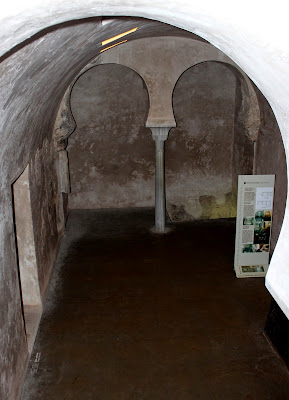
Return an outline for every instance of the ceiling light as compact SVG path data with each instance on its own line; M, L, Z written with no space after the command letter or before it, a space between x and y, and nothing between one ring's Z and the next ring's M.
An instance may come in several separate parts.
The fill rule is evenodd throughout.
M136 28L134 28L130 30L113 37L104 41L102 41L102 46L103 46L114 41L131 33L135 32L138 28L137 26Z
M99 51L101 52L100 53L104 52L105 51L118 45L124 43L128 41L126 40L119 42L103 49Z

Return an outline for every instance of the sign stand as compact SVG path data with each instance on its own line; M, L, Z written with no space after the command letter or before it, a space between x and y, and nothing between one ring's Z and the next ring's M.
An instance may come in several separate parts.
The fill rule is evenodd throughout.
M275 175L240 175L238 179L237 219L236 224L235 258L234 263L235 274L238 278L249 277L264 277L267 272L269 264L269 256L272 218Z

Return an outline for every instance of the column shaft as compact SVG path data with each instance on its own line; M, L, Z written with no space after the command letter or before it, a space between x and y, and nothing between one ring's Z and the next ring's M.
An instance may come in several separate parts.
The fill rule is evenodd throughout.
M150 127L154 141L155 141L156 155L155 183L155 231L160 232L165 232L165 218L166 214L165 201L165 166L164 147L164 143L168 137L168 133L171 127Z
M165 228L165 177L164 154L164 140L155 140L156 148L156 159L155 182L155 226L156 230L160 232L164 232Z

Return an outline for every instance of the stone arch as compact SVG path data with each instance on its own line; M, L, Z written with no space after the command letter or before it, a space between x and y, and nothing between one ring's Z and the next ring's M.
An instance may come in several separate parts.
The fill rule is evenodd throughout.
M85 73L91 69L99 65L112 64L122 65L134 71L143 81L147 88L145 80L140 72L131 67L121 63L112 62L110 63L101 63L100 57L98 56L87 64L74 78L73 80L66 90L59 107L57 115L54 126L53 133L56 150L59 151L65 150L67 146L67 140L71 134L75 131L76 127L76 122L72 113L70 101L73 88L79 78Z
M146 124L148 127L163 126L175 126L175 122L171 100L173 92L178 80L187 69L203 62L221 62L231 67L233 72L238 76L242 83L241 88L243 94L242 98L246 100L246 105L243 101L242 107L245 114L244 119L244 127L249 135L252 139L257 137L260 123L260 112L257 97L253 86L250 80L244 72L228 57L217 51L217 49L212 49L212 55L205 55L201 52L195 59L195 62L191 64L189 60L184 61L184 67L178 70L171 78L171 82L163 96L165 98L163 106L164 110L158 109L156 105L160 100L151 86L149 77L146 77L138 63L131 59L127 62L125 59L120 57L119 47L117 47L107 55L97 56L86 65L75 77L67 89L61 102L55 123L54 130L54 135L57 150L64 150L66 141L75 128L75 122L69 106L69 101L72 88L75 83L80 76L94 66L112 63L123 65L135 71L144 81L148 90L150 101L150 106ZM211 46L205 43L200 43L201 47Z
M189 69L205 63L218 63L227 67L235 76L240 86L240 96L237 115L237 121L240 125L242 130L250 142L254 143L257 141L261 123L261 112L258 97L254 85L248 77L233 61L228 58L225 60L206 58L208 59L195 63L183 71L176 82L172 93L172 97L178 83L181 78ZM235 186L238 184L235 181ZM254 167L252 171L254 173Z
M53 131L53 139L56 152L56 167L60 190L60 195L57 200L57 205L56 210L57 210L58 232L63 232L64 227L67 216L67 206L68 200L67 196L71 191L71 185L70 178L68 154L67 150L68 138L73 134L76 129L77 125L71 109L71 96L73 88L76 83L81 76L91 69L99 65L114 64L112 63L101 63L101 58L97 56L89 62L86 66L82 68L72 81L66 90L59 107L55 121ZM145 81L139 72L130 67L125 66L136 73L142 80L145 86ZM126 66L122 64L114 63L116 64Z
M253 85L251 81L248 77L233 61L228 58L224 62L217 59L212 59L208 58L208 59L196 63L185 69L180 75L178 79L175 84L174 90L178 82L181 77L188 69L205 62L213 62L222 64L228 67L233 73L240 82L241 86L242 98L242 104L244 124L244 128L247 135L250 140L255 141L258 135L259 130L261 121L260 107L257 95Z
M257 148L260 146L262 154L266 155L264 148L267 139L274 142L274 135L276 135L276 147L281 140L281 136L276 123L274 128L274 116L271 117L273 125L269 127L270 131L267 130L269 138L265 138L263 132L263 127L264 114L263 107L270 113L270 108L269 104L264 104L265 99L261 100L261 93L253 84L242 71L232 63L221 61L209 60L195 65L193 67L210 62L219 63L232 71L238 82L236 96L237 106L234 130L233 155L233 164L232 177L233 179L232 192L229 192L223 200L208 196L207 193L201 200L205 208L209 207L208 211L204 215L210 216L210 210L214 210L212 215L217 216L222 210L223 204L227 203L226 212L231 206L232 212L236 205L236 199L238 179L238 175L257 173L258 174L274 173L276 168L276 190L279 194L275 199L275 206L273 216L274 222L272 232L272 243L271 250L273 250L280 231L280 222L281 218L280 214L284 215L284 200L280 186L284 181L283 174L280 175L278 168L274 167L271 160L271 167L264 167L264 159L260 158L260 152ZM192 187L190 193L187 193L188 200L183 203L179 203L178 198L170 204L168 196L169 213L177 218L191 219L190 214L186 212L186 206L192 213L195 209L197 218L203 209L199 202L199 197L195 198L193 194L194 191ZM280 150L278 155L279 159L280 168L284 168L284 162L282 156L282 150L279 143ZM167 157L170 157L170 142L167 143ZM185 74L188 69L180 76L179 80ZM174 128L170 133L174 135Z
M250 140L254 141L257 139L261 121L260 110L258 99L253 85L251 81L248 77L233 61L226 57L226 60L223 60L211 58L208 57L207 59L203 58L203 60L195 63L189 66L183 70L176 81L173 89L172 94L179 80L186 71L191 68L197 65L207 62L214 62L222 64L228 67L234 74L239 81L241 85L242 101L241 107L243 116L243 123L246 134Z
M259 127L259 115L255 115L257 130L254 138L251 131L247 132L243 126L236 131L236 93L241 92L238 86L244 86L243 93L247 88L243 76L232 65L219 61L209 60L195 64L184 71L178 79L174 88L172 101L177 127L170 130L170 139L167 143L166 150L168 187L167 188L167 201L168 213L173 220L181 220L205 218L227 218L236 216L237 183L239 174L251 174L253 163L253 141L257 135ZM246 104L248 98L243 95L241 101L242 105ZM235 159L236 149L238 156L240 151L245 157ZM180 177L175 181L174 177L178 170ZM179 191L172 190L177 184ZM243 83L237 84L237 78ZM240 114L240 105L238 105L238 114ZM241 145L245 150L239 149Z
M70 193L70 188L69 173L67 153L66 149L69 136L74 132L77 126L76 122L71 109L71 95L74 87L80 77L88 71L93 68L100 65L115 64L124 66L135 72L142 80L144 85L146 85L142 76L132 68L118 63L100 63L99 56L87 64L75 77L66 90L59 107L53 130L53 137L55 148L58 153L58 174L60 185L61 193Z
M69 157L71 188L71 193L69 197L69 205L71 209L92 208L101 208L136 207L153 206L153 169L154 163L152 142L145 124L149 106L147 88L142 78L133 70L121 64L110 63L108 64L101 64L89 69L79 77L72 88L71 97L71 110L77 125L76 129L70 138L67 149Z

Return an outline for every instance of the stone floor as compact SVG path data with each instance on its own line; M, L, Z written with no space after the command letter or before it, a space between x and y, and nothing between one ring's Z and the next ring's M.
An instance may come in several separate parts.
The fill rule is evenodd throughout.
M171 232L163 236L153 235L149 229L153 224L153 209L130 209L132 210L75 211L71 213L45 305L39 332L34 346L21 400L236 400L289 400L289 376L287 370L272 349L262 332L269 307L270 297L265 288L263 278L236 279L232 268L234 249L234 222L230 220L178 223Z

